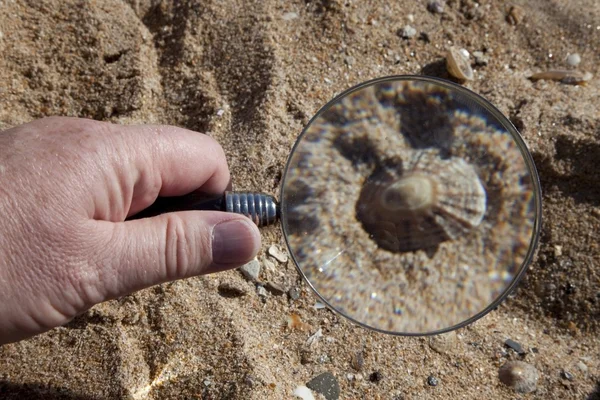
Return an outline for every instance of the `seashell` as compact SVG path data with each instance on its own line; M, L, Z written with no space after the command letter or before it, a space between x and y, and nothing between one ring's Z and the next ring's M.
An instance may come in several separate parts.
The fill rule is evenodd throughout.
M469 62L468 58L465 57L460 50L455 47L450 47L447 52L446 58L447 68L448 72L454 77L462 81L470 80L474 80L474 74Z
M548 71L540 72L532 75L529 79L534 81L541 80L549 80L560 81L561 83L579 85L587 83L593 77L592 73L572 70L550 70Z
M482 222L486 209L486 193L473 166L459 157L443 158L435 150L414 151L407 161L400 167L383 168L373 174L364 185L357 205L357 217L379 246L393 252L404 252L432 248L447 240L453 240L467 233Z

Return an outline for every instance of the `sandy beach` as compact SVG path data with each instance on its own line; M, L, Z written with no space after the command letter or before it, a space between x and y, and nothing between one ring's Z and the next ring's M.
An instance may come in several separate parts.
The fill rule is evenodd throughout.
M287 251L280 225L262 228L263 246L257 258L261 272L255 281L236 270L161 285L96 306L67 325L33 338L0 347L0 399L251 399L298 399L292 394L300 386L310 386L315 399L571 399L600 400L600 109L600 2L593 0L539 0L510 2L487 0L440 0L434 6L427 0L376 1L108 0L0 0L0 131L52 114L127 124L169 124L209 134L221 143L228 158L234 190L259 190L278 197L289 152L311 117L338 93L367 80L390 75L429 75L457 82L447 72L444 56L449 45L468 50L475 79L461 84L489 100L517 127L533 156L541 181L544 213L538 253L518 288L495 310L474 323L447 334L431 337L398 337L366 330L322 307L289 258L281 262L268 253L271 246ZM539 374L534 390L523 395L499 379L500 367L511 361L524 361ZM532 74L550 70L574 70L593 74L587 84L575 85L553 80L530 80Z

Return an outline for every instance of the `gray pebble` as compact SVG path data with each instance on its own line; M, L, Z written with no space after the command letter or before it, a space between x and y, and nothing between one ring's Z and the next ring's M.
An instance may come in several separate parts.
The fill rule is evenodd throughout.
M346 56L344 59L347 65L351 66L352 65L355 63L355 58L352 56Z
M499 370L499 377L500 381L509 387L513 388L516 392L524 394L532 392L537 389L537 382L539 378L539 373L536 368L529 364L521 361L510 361L503 365Z
M575 53L574 54L570 54L567 58L567 64L570 66L577 66L581 62L581 58L579 54Z
M508 347L512 349L518 353L519 355L523 355L526 354L521 345L522 344L520 344L516 342L511 339L507 339L504 344Z
M435 377L431 375L427 378L427 381L428 385L433 386L437 386L439 383L438 379Z
M573 374L572 374L567 371L563 370L562 372L561 370L561 376L562 378L573 382L574 378Z
M260 273L260 264L257 259L253 259L253 260L244 265L239 268L242 273L246 279L250 281L255 282L258 280Z
M439 0L433 0L428 2L427 6L427 10L433 13L443 14L444 10L444 2Z
M325 372L315 377L309 381L306 385L309 389L321 394L328 400L338 400L340 393L339 383L333 374L329 372Z
M479 66L484 66L488 65L488 57L484 55L484 53L480 51L476 51L472 53L475 61L475 64Z
M268 296L268 292L267 291L264 287L259 285L257 288L257 294L262 297L264 297Z
M265 286L268 291L277 296L283 295L285 292L285 290L279 285L273 282L267 282Z
M288 291L288 295L291 300L295 300L299 299L300 295L300 293L298 289L296 288L292 288Z
M400 33L402 38L407 39L414 37L417 33L416 29L409 25L406 25L401 31Z

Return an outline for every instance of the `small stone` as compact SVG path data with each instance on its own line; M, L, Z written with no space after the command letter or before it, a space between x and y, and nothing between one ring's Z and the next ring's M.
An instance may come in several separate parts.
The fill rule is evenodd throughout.
M288 12L284 14L283 13L282 19L288 21L293 20L298 18L298 14L295 12Z
M299 299L300 295L300 293L298 289L296 288L291 288L288 292L288 296L291 300L295 300Z
M427 10L430 12L436 14L434 13L440 14L444 13L444 2L439 0L433 0L428 2L427 6Z
M326 354L322 354L324 355L319 356L318 361L320 364L324 364L330 362L330 357Z
M512 349L518 353L519 355L523 355L527 353L525 352L520 344L516 342L511 339L507 339L504 344L508 347Z
M276 245L271 245L268 251L268 253L278 261L282 263L286 263L288 260L288 256L286 252L280 250Z
M314 396L308 387L304 386L297 386L293 393L294 396L299 398L303 400L315 400Z
M369 376L369 380L374 383L379 382L383 379L383 375L379 371L375 371Z
M457 348L458 344L458 339L457 335L455 331L450 332L429 337L429 345L432 349L438 353L442 354L451 353Z
M400 31L400 36L405 39L408 39L414 37L417 33L416 29L409 25L405 25Z
M355 58L352 56L346 56L344 59L345 63L350 66L354 64L355 62Z
M260 273L260 264L256 258L245 264L239 268L245 278L250 281L255 282L258 280Z
M357 371L361 371L363 367L364 363L364 359L362 353L363 352L358 351L351 355L351 364L353 368Z
M539 378L539 373L536 368L529 364L521 361L510 361L503 365L499 370L499 377L500 381L509 387L513 388L516 392L524 394L532 392L537 389L537 382Z
M581 60L581 58L579 54L575 53L574 54L570 54L567 58L567 64L574 67L580 64Z
M268 291L277 296L283 295L285 292L285 290L279 285L273 282L267 282L265 286Z
M276 268L276 264L272 261L269 259L265 257L263 260L263 264L268 271L273 272L274 272Z
M555 245L554 248L554 255L555 257L559 257L562 256L562 246L558 245Z
M436 387L434 386L436 386L440 383L439 382L437 378L431 375L427 378L427 381L428 385Z
M257 294L262 297L267 297L268 295L268 293L266 289L262 286L258 286L257 289Z
M488 57L484 55L484 53L480 51L476 51L472 53L475 61L475 65L480 66L484 66L488 65Z
M581 361L579 361L576 365L577 368L582 372L586 373L588 370L588 368L586 364Z
M316 392L321 394L328 400L338 400L340 393L339 383L333 374L329 372L325 372L315 377L308 382L306 386Z
M225 111L224 109L218 109L216 115L219 117L224 116L222 115L226 112Z
M563 370L562 372L561 370L561 378L571 381L573 381L574 380L574 376L572 374L567 371Z
M525 12L523 8L520 7L515 5L516 6L511 6L507 14L506 19L511 25L516 25L522 22L525 16Z

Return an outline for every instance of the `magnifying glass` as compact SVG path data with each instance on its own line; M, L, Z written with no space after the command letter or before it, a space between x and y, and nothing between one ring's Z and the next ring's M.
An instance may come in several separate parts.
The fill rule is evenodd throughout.
M321 108L304 129L291 151L283 177L279 202L266 194L229 192L209 199L193 194L177 198L162 198L140 216L185 209L221 210L248 215L259 227L280 221L289 252L299 272L318 297L332 310L360 326L387 334L412 336L443 333L470 324L496 308L519 282L532 259L538 241L541 224L541 193L538 174L531 156L520 134L507 118L484 98L461 86L445 80L422 76L391 76L365 82L343 92Z

